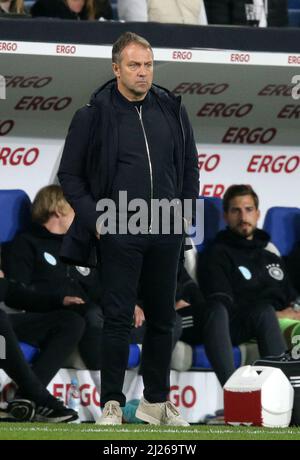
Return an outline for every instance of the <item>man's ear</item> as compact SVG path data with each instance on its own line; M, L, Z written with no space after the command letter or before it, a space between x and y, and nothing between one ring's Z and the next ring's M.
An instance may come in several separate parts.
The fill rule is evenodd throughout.
M120 72L119 65L116 63L112 63L112 68L113 72L117 79L118 78L120 77Z
M58 207L56 207L54 212L53 213L54 216L58 218L62 216L62 213L60 212Z

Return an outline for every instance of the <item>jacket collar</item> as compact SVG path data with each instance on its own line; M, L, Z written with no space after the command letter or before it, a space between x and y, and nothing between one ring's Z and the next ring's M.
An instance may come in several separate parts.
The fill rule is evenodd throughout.
M95 90L90 99L90 105L110 104L112 96L112 92L116 87L116 79L114 78ZM181 104L181 96L176 96L167 89L161 86L154 84L151 85L150 92L161 100L167 103L172 105L174 110L177 112L179 112Z

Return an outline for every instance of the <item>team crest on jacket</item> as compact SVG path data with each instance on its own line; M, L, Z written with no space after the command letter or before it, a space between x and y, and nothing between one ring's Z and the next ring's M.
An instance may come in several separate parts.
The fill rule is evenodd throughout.
M270 276L274 279L279 281L283 280L284 276L284 273L279 264L269 264L271 265L267 265L266 267Z
M48 252L44 252L44 257L47 262L48 263L53 266L57 265L57 261L55 257L49 253Z
M243 266L239 266L238 268L239 270L242 274L246 280L250 280L252 277L252 275L249 269Z
M77 271L83 276L88 276L90 273L90 268L86 267L76 266Z

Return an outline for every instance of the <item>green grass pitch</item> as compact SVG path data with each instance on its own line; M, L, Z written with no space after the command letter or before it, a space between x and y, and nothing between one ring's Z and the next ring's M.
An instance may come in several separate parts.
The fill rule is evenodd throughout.
M132 425L128 424L118 427L103 427L98 425L85 423L81 424L53 424L31 423L0 423L0 440L178 440L289 440L300 440L300 428L289 428L283 429L275 428L271 429L258 427L249 427L239 426L235 427L225 426L213 426L195 425L183 428L142 425Z

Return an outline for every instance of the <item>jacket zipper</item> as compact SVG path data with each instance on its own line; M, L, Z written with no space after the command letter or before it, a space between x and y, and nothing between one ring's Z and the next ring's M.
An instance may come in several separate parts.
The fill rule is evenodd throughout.
M183 144L182 167L183 168L182 170L184 173L185 150L185 134L183 126L182 118L181 113L181 108L180 106L179 113L179 118L181 131L183 140ZM180 187L180 193L181 193L183 188L183 184L181 182Z
M148 160L150 175L151 192L150 201L150 220L149 233L152 233L153 213L153 172L150 154L149 146L144 126L142 116L142 106L140 106L140 110L136 107L135 107L137 111L141 125L144 137L146 148Z

